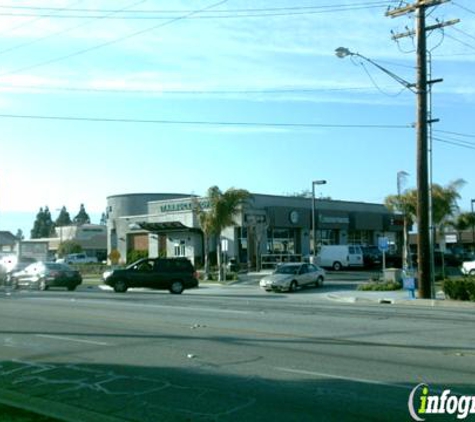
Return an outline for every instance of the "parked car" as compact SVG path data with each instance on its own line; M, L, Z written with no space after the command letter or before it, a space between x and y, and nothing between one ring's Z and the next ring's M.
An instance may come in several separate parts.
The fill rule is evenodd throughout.
M475 276L475 260L470 260L472 261L464 261L461 268L463 274L468 275Z
M313 264L305 263L290 263L279 265L271 275L266 276L260 280L260 287L267 291L285 291L294 292L298 287L311 285L314 286L322 286L325 278L325 271L321 268Z
M68 265L54 262L39 262L28 265L24 270L15 272L10 275L10 279L12 286L16 288L25 287L35 287L40 290L46 290L50 287L64 287L71 291L75 290L77 286L82 283L82 277L78 270L71 269Z
M156 289L165 289L174 294L180 294L186 289L198 287L199 283L198 279L198 275L190 261L185 258L143 258L122 269L115 269L104 272L103 276L103 280L105 284L113 287L114 291L122 293L127 291L128 288L135 287L142 287Z
M382 253L377 246L361 246L363 254L363 261L364 267L369 268L379 267L382 265L383 257Z

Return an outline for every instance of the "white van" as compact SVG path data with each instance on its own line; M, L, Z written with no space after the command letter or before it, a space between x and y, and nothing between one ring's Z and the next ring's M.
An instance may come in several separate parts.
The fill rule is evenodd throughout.
M317 264L323 267L329 267L336 271L343 269L341 268L356 267L363 267L363 251L359 245L322 245L317 257Z

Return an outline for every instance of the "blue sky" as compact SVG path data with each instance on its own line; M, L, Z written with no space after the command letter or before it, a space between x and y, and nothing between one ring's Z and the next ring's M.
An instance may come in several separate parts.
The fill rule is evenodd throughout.
M311 180L326 179L328 184L319 187L317 194L337 199L381 203L387 195L396 193L398 171L407 171L406 189L416 185L415 104L416 96L372 65L352 58L338 59L333 51L341 45L370 58L411 83L415 80L414 41L409 37L393 42L390 35L414 28L414 15L393 18L385 17L387 7L398 7L403 1L256 0L194 1L55 0L31 1L16 0L0 2L0 230L23 230L28 237L37 210L46 204L56 218L56 210L64 205L73 217L83 202L94 222L98 222L109 195L134 192L172 192L204 194L210 186L245 188L252 192L282 195L311 189ZM458 178L466 180L459 206L466 211L475 195L475 175L472 169L475 156L475 5L469 0L456 0L429 10L428 24L460 18L460 23L432 32L427 40L432 59L432 77L445 79L433 87L433 117L441 119L434 127L433 154L433 182L445 185Z

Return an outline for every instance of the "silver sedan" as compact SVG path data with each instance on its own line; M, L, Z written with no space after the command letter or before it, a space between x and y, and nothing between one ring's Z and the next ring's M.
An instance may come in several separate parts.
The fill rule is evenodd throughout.
M325 278L325 271L316 265L304 263L290 263L278 266L274 272L260 280L260 287L267 291L285 291L294 292L298 287L311 285L316 286L322 286Z

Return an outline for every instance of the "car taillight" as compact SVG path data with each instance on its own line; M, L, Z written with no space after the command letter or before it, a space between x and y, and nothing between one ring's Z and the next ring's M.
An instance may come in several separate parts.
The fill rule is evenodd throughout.
M197 279L199 278L198 273L197 271L194 271L193 276L196 280Z

